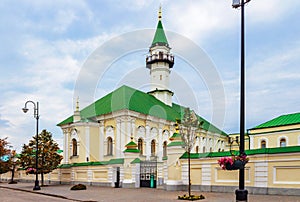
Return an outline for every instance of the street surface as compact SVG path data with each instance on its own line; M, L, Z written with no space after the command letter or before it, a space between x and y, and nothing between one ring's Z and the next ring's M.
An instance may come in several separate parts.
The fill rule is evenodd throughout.
M71 185L50 185L43 187L38 191L32 191L34 183L28 183L8 184L3 181L0 185L0 202L36 202L34 201L51 202L86 201L93 202L97 201L102 202L120 202L118 201L127 202L156 202L161 201L165 202L174 201L180 202L177 199L178 195L188 194L186 191L166 191L161 189L141 188L136 189L116 188L93 186L87 186L87 190L74 191L70 190ZM258 195L254 195L248 194L248 202L300 202L300 196ZM196 192L192 191L192 194L198 195L202 194L207 198L203 200L199 200L199 202L235 202L235 194L233 193Z

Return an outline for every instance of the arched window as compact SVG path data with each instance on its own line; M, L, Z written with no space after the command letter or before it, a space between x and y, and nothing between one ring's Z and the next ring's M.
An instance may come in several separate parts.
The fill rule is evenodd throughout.
M151 155L154 156L155 156L155 155L156 150L155 152L156 147L155 149L156 145L155 146L156 143L154 139L151 141Z
M163 157L167 157L167 141L164 141L163 144Z
M72 140L72 154L73 156L77 156L77 141L74 137Z
M143 153L143 142L142 138L139 138L138 141L138 148L140 151L141 156Z
M206 151L205 145L203 148L203 153L207 152Z
M107 140L107 155L113 155L113 142L111 137L108 137Z
M210 152L212 152L212 147L210 147Z
M281 138L280 141L280 147L286 147L286 139L285 138Z
M199 146L196 146L196 153L199 153Z
M267 141L263 140L261 142L261 148L266 148L266 142Z

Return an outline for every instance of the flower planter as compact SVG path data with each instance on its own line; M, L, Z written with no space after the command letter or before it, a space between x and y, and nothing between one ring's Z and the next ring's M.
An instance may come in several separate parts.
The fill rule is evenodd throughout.
M232 163L234 164L226 163L225 166L226 170L234 170L243 169L246 163L246 162L240 160L236 160Z

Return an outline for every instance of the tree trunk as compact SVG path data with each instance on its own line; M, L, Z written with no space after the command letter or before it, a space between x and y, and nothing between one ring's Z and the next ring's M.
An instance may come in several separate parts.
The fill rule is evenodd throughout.
M43 171L44 165L44 154L42 154L42 160L41 173L41 186L44 186L44 169Z
M44 174L42 169L41 174L41 186L44 186Z
M11 183L15 182L14 181L15 168L15 164L13 164L12 170Z
M190 173L190 151L188 151L188 193L190 198L191 194L191 181L190 176L191 178Z

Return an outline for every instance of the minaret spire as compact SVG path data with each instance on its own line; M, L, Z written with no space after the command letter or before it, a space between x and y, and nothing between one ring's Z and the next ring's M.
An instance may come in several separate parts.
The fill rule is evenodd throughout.
M149 54L146 58L146 67L150 69L151 84L151 88L148 93L154 96L159 100L172 107L172 100L173 92L169 88L170 70L174 64L174 56L170 53L170 49L166 35L163 28L162 21L162 10L160 5L158 13L158 21L157 26L152 43L149 50Z

